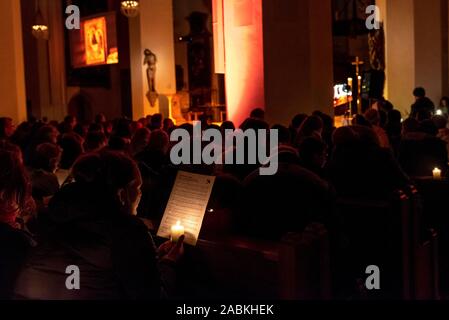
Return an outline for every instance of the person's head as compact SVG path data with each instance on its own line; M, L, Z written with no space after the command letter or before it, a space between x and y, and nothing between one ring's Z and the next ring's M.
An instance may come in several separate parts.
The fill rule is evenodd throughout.
M375 133L373 129L365 126L359 126L357 125L352 127L352 128L357 135L358 141L364 146L376 146L376 147L380 146L379 136Z
M332 137L333 145L337 148L346 146L351 145L357 142L358 140L358 136L356 132L354 131L352 126L345 126L339 128L335 130Z
M323 122L323 132L332 132L334 129L334 119L330 116L320 111L317 111L313 114L321 118Z
M132 134L131 124L129 120L127 119L119 119L116 124L115 128L114 129L114 135L122 138L129 139L131 138Z
M163 123L163 115L159 113L157 114L152 115L150 123L150 126L152 130L162 129Z
M75 134L69 134L71 133L63 135L60 142L60 146L63 150L60 163L60 167L67 170L71 168L76 160L82 155L84 151L83 147L83 143L79 136Z
M163 120L163 130L168 133L169 132L175 127L175 125L172 119L168 118L167 118Z
M316 169L323 168L326 162L327 156L327 146L325 142L318 138L314 137L308 137L301 141L298 147L299 151L299 157L302 163L306 168L311 169Z
M107 139L105 135L102 131L93 131L88 133L86 139L84 143L84 150L87 152L91 152L96 151L103 148L107 145Z
M104 133L104 128L103 124L99 123L94 123L90 125L89 128L88 132L90 133L93 132L99 132Z
M250 114L250 118L256 119L264 121L265 119L265 111L261 108L257 108L253 110L252 111Z
M441 115L439 116L434 116L432 119L432 120L436 126L438 130L445 129L447 128L448 121L446 117Z
M290 130L286 127L282 125L278 124L272 127L273 130L277 130L278 132L278 138L279 144L291 144L292 140Z
M137 215L137 210L141 197L141 193L142 179L138 168L135 162L130 158L122 153L104 150L85 155L78 159L74 165L72 170L72 174L76 183L92 188L97 188L105 193L110 199L110 203L117 203L122 213L129 215Z
M74 128L73 132L84 138L85 138L87 134L89 129L88 126L81 123L78 123Z
M256 130L268 130L269 128L269 124L264 121L259 119L253 118L247 118L242 124L240 128L241 130L245 131L249 129Z
M352 125L363 126L371 128L372 126L372 125L363 115L357 114L352 120Z
M3 138L8 138L12 136L15 130L15 127L12 119L3 117L4 118L0 118L0 139Z
M131 141L131 151L133 155L135 155L144 150L148 144L150 140L151 132L148 128L141 128L136 131Z
M419 130L419 123L416 119L412 118L409 118L405 120L404 121L402 124L402 133L404 134L416 132Z
M422 109L416 113L416 118L418 122L421 122L425 120L430 120L432 116L430 110Z
M378 111L374 109L370 109L365 112L365 118L371 125L375 126L379 126L380 122L380 116L379 111Z
M35 139L37 143L37 144L46 143L51 143L56 144L58 139L59 131L58 133L57 129L52 126L48 125L45 125L38 129Z
M449 97L446 96L444 97L440 100L440 108L447 108L448 110L449 106Z
M320 117L316 116L311 116L304 120L304 121L298 131L298 137L302 139L303 138L312 136L321 137L324 125L322 120Z
M221 128L222 133L226 132L224 131L227 130L234 130L236 129L234 123L230 121L226 121L222 123Z
M59 146L51 143L44 143L39 145L38 145L36 149L33 154L31 161L31 167L34 169L40 169L52 173L56 172L58 168L61 158L62 152Z
M75 116L69 115L67 116L66 116L64 120L64 124L65 124L70 128L73 130L77 124L77 120Z
M18 215L28 210L31 203L32 203L31 192L31 184L25 171L22 161L17 160L18 156L17 152L0 147L0 174L0 222L15 226L15 222Z
M438 133L438 129L434 122L431 120L423 120L419 125L419 131L427 134L432 136L436 136Z
M416 99L424 98L426 95L426 90L422 87L418 87L414 89L413 94Z
M156 130L152 131L150 136L147 148L152 151L157 151L163 154L166 154L168 150L169 144L169 137L167 133L165 131L161 130Z
M292 120L291 125L291 126L293 129L298 130L301 126L303 123L308 117L306 114L297 114L297 116L296 114Z
M95 119L95 123L100 124L104 124L107 120L106 121L106 117L103 113L99 113L101 114L96 115Z

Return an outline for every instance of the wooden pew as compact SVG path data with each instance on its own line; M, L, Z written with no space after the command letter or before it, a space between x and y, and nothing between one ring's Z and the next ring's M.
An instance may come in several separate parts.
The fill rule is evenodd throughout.
M413 271L412 278L413 288L413 298L420 300L436 300L440 299L440 285L439 268L440 270L439 248L440 234L436 229L430 228L429 224L432 219L428 220L428 214L424 207L423 196L414 185L407 190L411 203L411 230L410 249L413 254L411 267Z
M301 234L288 234L281 242L274 242L238 237L232 237L218 241L210 241L200 240L196 247L187 247L184 263L180 269L183 273L180 280L182 287L181 296L190 298L213 299L250 299L326 299L330 298L330 284L327 233L321 225L311 225Z
M420 194L414 186L410 186L407 190L396 192L389 201L383 201L344 199L338 200L339 213L345 221L344 233L348 236L350 244L349 249L352 259L349 263L353 269L352 281L357 281L357 276L364 280L367 276L362 273L369 264L380 266L381 276L381 290L377 292L367 292L359 293L364 298L388 298L409 300L414 299L439 299L438 280L439 276L437 251L438 245L438 234L434 231L426 232L422 220L422 206Z
M349 241L346 266L340 268L349 270L348 281L353 281L348 289L354 288L359 291L352 292L359 298L380 298L411 299L411 274L410 229L410 200L404 192L400 191L394 193L390 199L384 200L338 199L338 213L343 219L343 232ZM381 276L381 291L366 291L364 285L366 277L365 270L369 265L375 265L380 268Z

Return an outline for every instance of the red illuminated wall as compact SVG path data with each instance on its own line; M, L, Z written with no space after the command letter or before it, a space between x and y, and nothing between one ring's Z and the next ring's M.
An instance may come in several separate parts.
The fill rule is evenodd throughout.
M228 118L238 126L248 117L250 112L255 108L265 108L264 85L264 66L263 41L262 0L227 0L223 1L223 14L224 28L226 85L228 114ZM221 1L216 1L213 5L217 5Z

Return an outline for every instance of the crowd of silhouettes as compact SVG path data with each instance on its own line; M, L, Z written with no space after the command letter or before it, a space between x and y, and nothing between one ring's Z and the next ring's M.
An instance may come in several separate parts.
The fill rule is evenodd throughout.
M0 299L71 299L162 298L176 293L176 266L183 253L182 241L174 244L156 239L155 235L179 170L217 176L200 237L208 240L236 234L278 241L287 232L301 231L312 222L321 222L334 234L338 233L339 222L336 201L340 196L362 199L386 199L395 190L408 185L415 176L428 176L436 166L447 174L449 133L447 114L436 114L436 109L420 87L414 92L416 99L408 119L386 101L353 118L351 126L336 128L332 117L319 111L309 114L295 114L290 124L267 124L263 109L255 109L238 128L263 130L278 129L279 144L274 152L278 158L279 168L274 176L260 176L258 169L262 164L172 165L169 153L175 142L170 141L171 132L179 126L193 135L193 125L188 123L176 126L173 121L158 114L135 121L123 118L108 121L102 113L91 123L79 123L74 115L66 117L63 122L31 119L15 127L12 119L0 117ZM84 271L83 290L65 291L66 265L78 265ZM204 122L203 129L217 128L225 135L225 130L235 129L237 124L227 121L220 126ZM442 99L442 107L447 106L447 100Z

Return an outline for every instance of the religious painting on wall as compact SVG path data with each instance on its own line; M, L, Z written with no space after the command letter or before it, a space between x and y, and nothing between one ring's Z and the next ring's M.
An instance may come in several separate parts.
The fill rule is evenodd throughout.
M92 65L106 63L107 40L106 17L100 17L90 20L86 20L84 24L85 55L86 61L86 65Z

